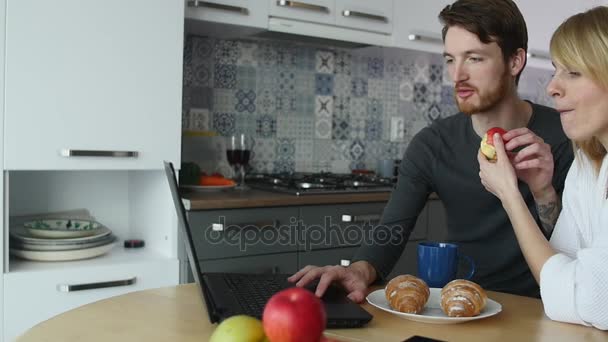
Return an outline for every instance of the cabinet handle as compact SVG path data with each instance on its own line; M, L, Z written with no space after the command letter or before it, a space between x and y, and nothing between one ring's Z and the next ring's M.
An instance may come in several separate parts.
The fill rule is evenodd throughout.
M350 265L351 261L347 259L341 259L340 262L340 266L347 267Z
M433 43L443 43L443 40L441 36L436 34L430 33L410 33L408 36L408 40L413 41L423 41Z
M139 153L136 151L121 151L99 150L80 150L68 149L64 149L59 153L64 157L100 157L123 158L137 158Z
M551 61L551 56L548 54L544 52L539 51L529 50L527 53L527 57L530 58L534 58L547 60Z
M262 221L249 223L233 224L211 223L211 227L213 231L224 231L227 225L228 226L237 226L241 228L248 227L254 227L260 229L266 227L275 227L279 226L280 222L277 220L273 220L275 221Z
M56 289L60 292L71 292L89 290L105 288L114 287L127 286L132 285L136 283L136 277L126 279L122 280L109 281L92 283L76 284L58 284Z
M382 216L378 214L358 215L354 215L344 214L342 215L341 216L341 221L344 222L348 222L352 223L359 222L365 222L372 221L370 222L379 221L381 217Z
M380 21L386 23L388 22L388 18L384 16L377 15L361 12L349 10L345 10L341 12L344 17L353 17L372 20L376 21Z
M188 1L188 6L193 7L203 7L226 11L233 12L245 15L249 15L249 11L248 8L242 7L223 4L214 3L205 1L197 0Z
M314 11L319 12L329 13L329 8L324 6L315 5L302 2L294 1L281 0L277 0L277 5L283 7L299 8L300 9L310 10Z

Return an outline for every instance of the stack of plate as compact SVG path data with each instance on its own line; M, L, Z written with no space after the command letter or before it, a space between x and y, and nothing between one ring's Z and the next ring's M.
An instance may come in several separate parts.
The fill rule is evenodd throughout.
M112 249L118 239L113 235L111 230L97 222L89 220L73 219L40 219L26 222L10 230L10 252L14 255L26 259L40 261L61 261L85 259L101 255Z

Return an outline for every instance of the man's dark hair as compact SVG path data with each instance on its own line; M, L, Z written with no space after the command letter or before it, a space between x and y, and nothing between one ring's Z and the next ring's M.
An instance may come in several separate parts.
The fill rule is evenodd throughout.
M453 26L459 26L476 35L480 41L486 44L496 42L501 49L505 62L516 53L517 49L522 48L527 52L528 37L526 24L522 14L516 5L512 0L459 0L445 7L439 14L439 19L444 26L442 30L442 37L444 41L448 29ZM521 72L516 77L516 83L518 83Z

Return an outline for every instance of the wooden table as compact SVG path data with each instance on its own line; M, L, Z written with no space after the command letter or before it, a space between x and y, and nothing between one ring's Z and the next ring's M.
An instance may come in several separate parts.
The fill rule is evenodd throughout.
M66 312L33 327L17 340L22 342L33 341L60 341L64 342L77 341L195 341L200 342L207 341L215 327L209 321L197 287L193 284L135 292L92 303ZM608 333L592 328L569 324L554 322L545 317L540 300L489 291L488 296L503 305L503 311L498 315L485 319L455 325L442 325L418 323L402 319L366 304L364 308L374 315L374 319L363 329L327 330L325 335L347 341L402 341L413 335L419 335L447 341L487 342L492 341L545 341L549 342L566 341L608 341Z

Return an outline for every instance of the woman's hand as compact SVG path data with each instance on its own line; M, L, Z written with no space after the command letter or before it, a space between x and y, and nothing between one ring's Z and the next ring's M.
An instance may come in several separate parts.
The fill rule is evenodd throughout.
M518 182L516 173L512 165L511 159L505 150L503 141L499 134L494 134L494 145L497 156L496 162L489 162L486 158L479 150L478 154L478 158L480 169L479 173L482 185L490 192L499 198L503 202L511 196L519 193Z

